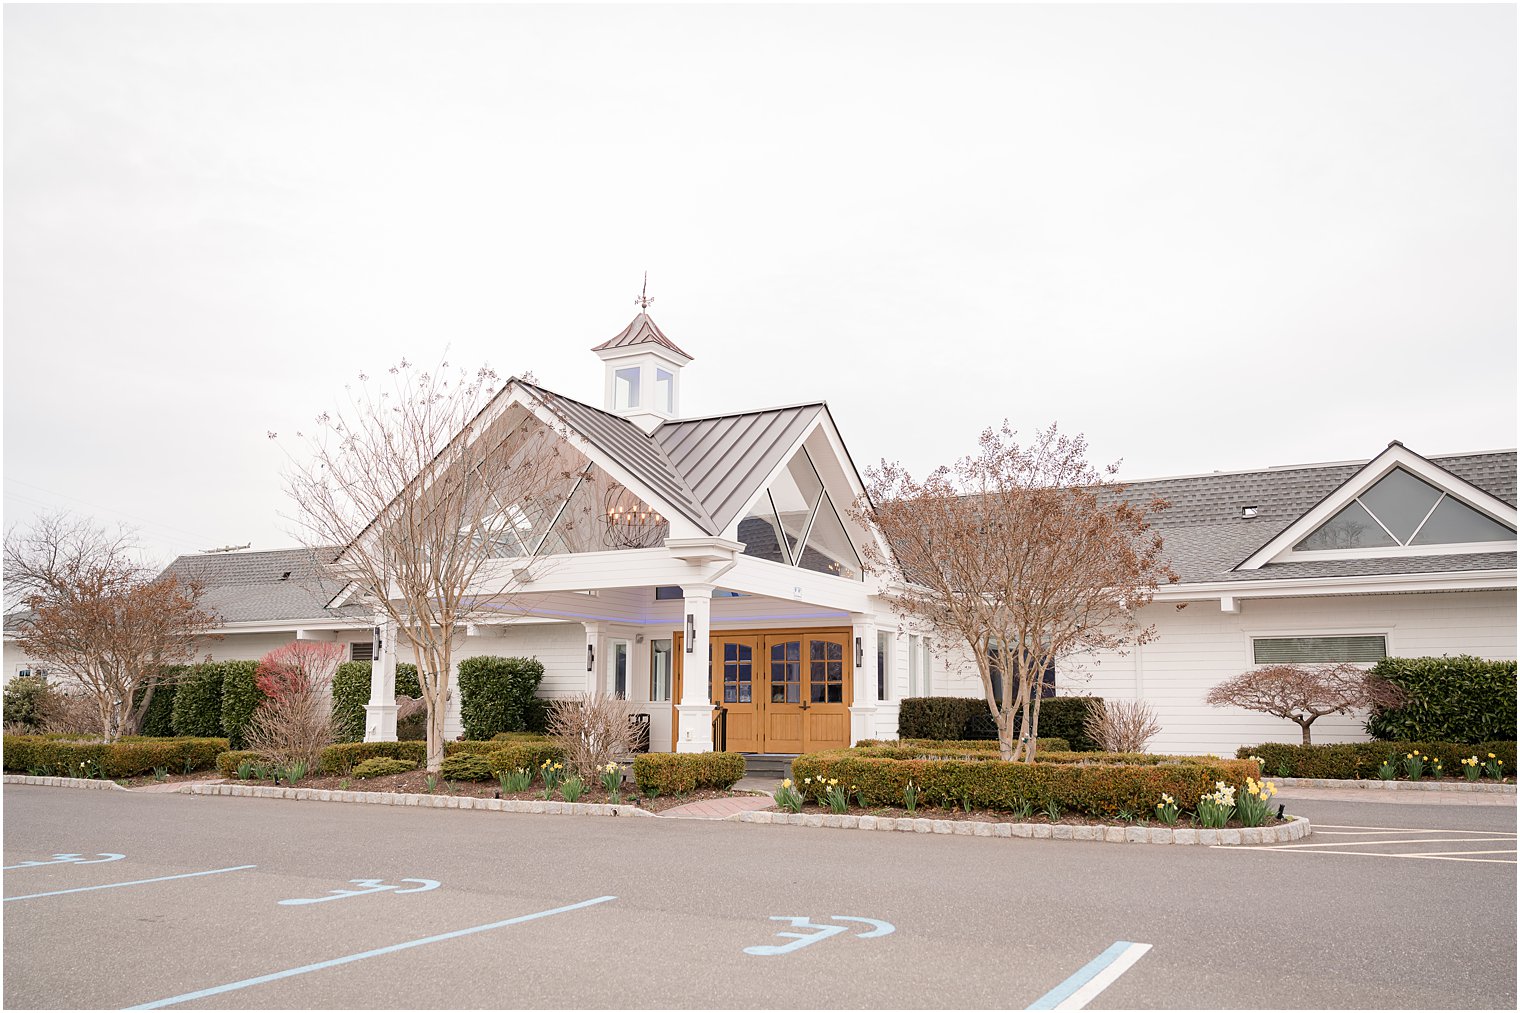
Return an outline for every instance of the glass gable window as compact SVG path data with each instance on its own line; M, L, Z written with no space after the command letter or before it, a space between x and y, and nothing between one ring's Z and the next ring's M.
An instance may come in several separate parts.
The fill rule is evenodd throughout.
M1295 551L1314 551L1488 542L1515 541L1517 532L1402 469L1394 469L1294 547Z
M633 409L640 407L640 367L630 367L616 370L614 376L614 403L617 410Z
M847 532L805 448L799 452L739 523L738 539L745 544L746 555L852 579L862 579L862 565Z

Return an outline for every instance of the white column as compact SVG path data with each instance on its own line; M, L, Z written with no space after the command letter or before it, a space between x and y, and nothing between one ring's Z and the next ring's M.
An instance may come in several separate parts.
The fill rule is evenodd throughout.
M379 652L372 665L371 698L366 708L366 724L365 741L397 741L397 711L395 690L397 626L378 615L375 620L374 636Z
M682 649L682 698L676 708L678 716L677 752L711 752L713 748L710 661L709 642L712 584L683 585L683 617L684 639Z
M875 723L877 692L877 626L874 616L852 615L852 640L850 647L855 664L855 679L852 704L850 709L851 744L859 740L876 737Z

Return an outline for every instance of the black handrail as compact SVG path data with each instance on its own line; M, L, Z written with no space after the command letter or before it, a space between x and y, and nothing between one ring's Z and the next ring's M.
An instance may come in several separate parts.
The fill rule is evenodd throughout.
M714 750L718 752L726 752L726 735L727 713L726 708L720 706L715 709L713 720L713 734Z

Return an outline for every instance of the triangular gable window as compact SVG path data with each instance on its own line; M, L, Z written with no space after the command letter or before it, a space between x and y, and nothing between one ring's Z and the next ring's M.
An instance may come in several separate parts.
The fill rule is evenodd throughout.
M739 523L738 539L745 544L746 555L852 579L863 579L861 562L838 514L804 448L800 451Z
M1317 551L1516 541L1516 532L1401 468L1396 468L1293 547L1295 551Z

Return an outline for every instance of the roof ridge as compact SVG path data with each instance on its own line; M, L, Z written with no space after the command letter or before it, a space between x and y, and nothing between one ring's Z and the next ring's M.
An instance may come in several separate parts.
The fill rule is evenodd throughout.
M785 411L809 407L827 407L827 400L814 400L782 405L731 412L673 419L662 422L655 432L668 426L674 426L690 422L697 422L728 418L736 418L741 416Z
M1279 474L1301 471L1323 470L1340 467L1363 467L1377 456L1373 458L1356 459L1299 464L1276 465L1251 468L1132 478L1116 477L1114 483L1127 486L1148 483L1246 475ZM1504 449L1469 451L1445 454L1421 455L1434 462L1468 457L1491 456L1518 453L1513 447Z

